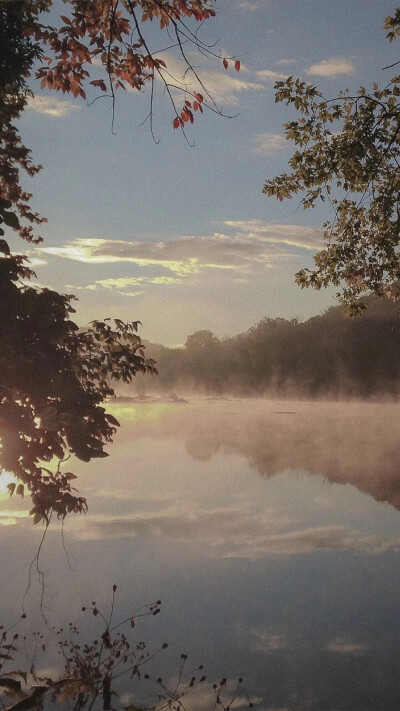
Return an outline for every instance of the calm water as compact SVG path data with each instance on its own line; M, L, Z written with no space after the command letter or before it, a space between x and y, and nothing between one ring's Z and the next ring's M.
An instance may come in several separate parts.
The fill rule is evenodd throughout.
M41 557L46 582L45 609L51 625L71 618L84 626L80 607L94 599L103 610L108 610L112 584L118 584L117 617L129 616L140 604L161 598L163 613L142 623L139 634L153 645L166 640L170 644L161 667L164 674L175 674L181 651L206 666L209 678L244 676L254 700L263 710L359 711L398 711L400 704L400 456L400 407L395 405L216 400L177 404L116 402L112 410L122 423L108 459L86 465L78 464L80 491L89 499L90 515L69 520L65 528L65 542L73 570L69 568L57 524L48 534ZM1 619L18 617L29 566L42 532L24 517L27 502L16 502L16 509L4 493L1 497ZM35 574L27 601L28 625L39 625L37 580ZM194 698L192 708L205 711L207 688L202 697Z

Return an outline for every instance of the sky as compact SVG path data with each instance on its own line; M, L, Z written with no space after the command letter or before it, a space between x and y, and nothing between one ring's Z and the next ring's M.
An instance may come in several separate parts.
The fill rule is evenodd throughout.
M398 45L389 44L382 29L385 17L394 13L396 5L386 0L216 0L216 17L203 24L202 39L224 54L240 59L241 71L237 74L232 62L226 72L220 59L188 54L223 115L205 109L188 132L189 143L172 125L174 114L161 86L157 86L153 113L155 142L147 119L151 92L118 94L113 134L109 99L103 98L88 107L87 102L40 90L39 84L32 83L35 94L20 122L24 142L32 151L33 160L44 165L39 175L23 183L34 195L32 205L49 221L40 231L45 241L37 247L29 246L28 253L37 274L37 284L77 295L75 320L82 325L96 318L114 317L142 321L141 338L171 346L184 344L189 333L208 328L220 338L243 332L266 316L304 320L336 304L334 290L315 292L296 287L293 276L300 268L312 266L314 254L322 244L321 224L331 216L326 207L303 211L299 197L281 202L261 194L264 181L285 171L294 147L285 140L283 124L295 116L282 104L275 104L273 84L291 74L318 86L328 98L334 98L340 89L386 83L394 70L381 70L398 59ZM179 57L170 51L162 54L176 80L184 73ZM158 36L149 28L153 49L160 49ZM15 240L13 250L20 251L22 245Z

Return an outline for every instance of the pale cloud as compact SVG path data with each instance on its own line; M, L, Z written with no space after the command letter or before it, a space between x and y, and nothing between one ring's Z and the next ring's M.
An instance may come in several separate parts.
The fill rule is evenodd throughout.
M187 249L179 250L179 246L175 249L176 241L164 242L130 242L121 240L91 239L78 239L62 247L44 247L39 250L49 254L85 263L99 264L129 262L145 267L150 266L159 266L167 269L177 274L185 275L198 273L199 269L198 262L198 256L195 255L196 249L190 254L189 241L195 238L187 238L185 245Z
M336 638L330 642L330 644L326 648L327 651L333 652L346 655L352 655L357 656L362 655L368 653L370 647L366 644L356 642L350 639Z
M16 510L2 509L0 512L0 526L5 526L16 525L19 523L19 519L25 519L29 518L29 510Z
M30 257L29 260L29 266L35 268L33 267L41 266L45 266L47 263L47 261L41 258L34 257Z
M312 64L306 71L309 75L317 76L334 77L341 75L350 75L354 74L355 70L353 58L335 57L334 58L322 60L321 62Z
M288 77L288 73L283 73L268 69L264 69L255 72L256 76L260 79L264 81L272 81L283 80Z
M270 132L265 132L260 134L256 135L256 144L251 151L254 153L263 156L269 156L287 148L287 141L283 135Z
M147 284L165 285L178 284L182 283L182 278L165 276L151 277L139 276L137 277L124 277L103 279L97 280L94 283L83 286L65 285L69 288L80 290L97 290L101 288L112 290L117 290L117 292L123 295L136 296L146 293L143 291L130 291L131 288L135 286L143 286Z
M288 255L273 244L274 240L269 240L270 244L261 244L261 238L250 240L248 235L221 236L217 233L208 237L183 237L161 242L131 242L119 240L91 239L78 239L61 247L41 247L41 252L86 263L99 264L126 262L143 267L156 267L168 270L175 275L174 282L162 275L148 278L132 278L129 284L126 280L100 280L94 284L108 288L123 287L146 283L161 284L177 283L176 277L180 278L194 276L204 269L231 270L245 272L255 265L267 266Z
M287 647L287 641L283 635L272 632L266 628L259 629L254 629L250 630L250 635L251 639L250 646L252 650L264 652L280 651Z
M34 267L41 266L45 266L48 262L42 258L37 256L36 251L34 252L30 250L24 250L24 255L28 258L29 262L29 267L36 268ZM20 252L12 252L12 254L20 254Z
M148 502L163 502L165 505L171 503L171 496L157 491L151 491L146 487L145 491L141 491L136 487L133 491L130 485L129 487L119 486L114 486L111 488L104 487L98 489L95 485L91 491L91 497L92 497L115 501L119 499L125 501L133 501L137 503L148 504Z
M283 58L276 63L278 67L279 66L288 66L292 65L296 63L296 60L294 59Z
M261 84L249 81L221 72L216 72L212 74L205 73L204 78L204 83L207 87L211 95L217 103L226 104L234 106L239 103L238 93L251 90L255 91L264 90Z
M321 526L291 531L284 533L265 535L258 540L254 539L246 545L238 546L233 550L226 553L223 557L230 558L246 558L252 560L261 559L270 555L298 555L320 550L330 551L347 550L355 550L371 554L375 554L393 549L397 550L398 542L381 541L377 536L368 536L356 531L348 531L340 526Z
M63 117L71 112L80 108L78 104L68 100L63 100L56 97L52 97L41 95L36 95L28 99L27 108L28 108L38 113L47 115L53 117Z
M177 99L177 106L182 102L182 88L190 93L199 92L205 97L205 103L235 106L239 103L239 94L251 90L256 91L264 90L263 85L257 82L247 81L242 76L244 67L240 73L233 71L233 62L230 63L230 69L221 71L210 70L204 67L201 70L201 85L192 70L187 71L187 65L182 61L171 55L163 52L162 59L167 63L167 68L161 71L167 83L172 87L176 87L180 90ZM225 56L230 56L228 51Z
M123 296L134 297L140 296L146 293L142 290L132 291L126 290L128 291L117 291L117 293Z
M59 247L39 247L35 252L94 265L128 263L134 265L142 272L137 275L98 279L80 286L66 285L73 290L112 290L125 296L137 296L150 287L172 287L197 278L201 274L218 271L222 278L225 272L231 279L246 279L257 271L274 267L296 254L298 249L313 250L320 248L322 244L321 230L305 226L267 223L257 219L238 221L226 221L222 223L224 230L203 237L183 236L163 241L137 241L79 238Z
M284 635L265 627L251 629L245 634L249 636L250 644L250 648L255 651L268 652L280 651L288 648L289 644L289 640ZM364 655L370 651L369 645L347 638L336 637L324 649L327 651L345 655L359 656ZM239 634L243 634L243 630L239 630Z
M252 12L256 12L268 6L269 4L269 0L236 0L235 5L238 9L247 11Z
M264 529L268 530L279 530L288 524L288 520L278 515L275 511L267 510L262 514L256 514L240 507L230 507L210 509L190 509L187 504L182 503L165 509L156 513L140 512L130 516L123 517L103 516L93 517L81 522L83 526L79 526L78 537L86 539L119 538L131 537L136 535L173 538L188 541L195 540L202 541L214 547L236 546L248 544Z
M353 550L374 554L397 548L398 542L381 540L377 535L367 535L355 530L348 530L341 526L319 526L296 529L293 521L273 510L266 510L260 514L245 507L235 506L207 509L197 509L182 503L156 512L140 512L127 516L92 516L87 519L78 521L73 530L77 538L85 540L119 539L139 536L201 542L208 546L210 555L221 558L258 560L271 556L301 555L320 550L330 551ZM265 637L263 644L278 645L280 641Z
M248 220L226 220L222 224L235 230L237 238L243 237L247 237L252 240L282 245L309 250L313 250L321 248L322 244L322 233L320 229L311 227L292 224L280 224L268 223L258 219L252 219ZM220 235L222 239L224 235Z

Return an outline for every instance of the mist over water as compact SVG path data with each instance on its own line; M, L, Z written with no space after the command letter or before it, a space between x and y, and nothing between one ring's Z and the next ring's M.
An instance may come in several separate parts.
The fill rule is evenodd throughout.
M89 515L68 520L65 531L67 549L73 558L73 572L67 566L57 525L48 536L41 561L49 583L46 591L50 617L74 619L83 603L93 599L107 608L112 584L118 584L118 605L122 617L141 604L160 597L164 612L139 633L155 642L170 642L164 673L174 673L181 651L207 666L208 678L245 676L247 686L263 710L398 710L400 699L399 663L400 505L400 406L393 403L336 403L265 400L206 399L171 403L116 400L110 410L122 423L107 460L72 467L79 474L79 489L89 500ZM3 583L2 616L7 615L25 588L27 568L41 534L22 515L13 518L9 499L2 498L4 543L0 558L2 568L15 559L15 571ZM38 613L34 590L29 599L30 613Z
M387 501L396 508L400 508L400 406L394 403L297 401L283 400L233 400L216 398L197 402L190 409L190 417L185 406L167 407L162 404L139 404L133 407L138 414L134 430L126 429L120 437L165 439L182 441L188 454L196 460L208 461L219 452L234 452L244 456L248 464L262 476L269 477L291 470L296 471L303 470L333 482L352 485L369 494L379 501ZM114 412L123 418L130 408L122 403L114 406ZM159 417L148 419L146 410L150 413L159 408Z

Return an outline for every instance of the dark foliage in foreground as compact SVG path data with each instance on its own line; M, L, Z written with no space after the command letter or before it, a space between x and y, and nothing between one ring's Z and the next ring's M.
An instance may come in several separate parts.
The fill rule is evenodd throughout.
M0 313L2 344L0 355L0 468L13 474L17 481L9 485L10 494L29 495L33 504L31 514L35 523L43 519L47 524L53 513L63 520L69 513L86 511L87 503L70 483L77 477L60 465L72 455L85 462L107 455L103 447L111 441L119 423L102 406L106 398L114 395L113 382L130 382L137 372L155 372L154 363L146 358L137 330L137 322L127 323L107 318L94 322L84 330L79 330L71 319L73 296L30 284L29 279L34 275L25 256L16 254L10 239L12 230L29 243L40 243L41 237L35 233L36 227L47 220L31 207L31 193L25 190L23 176L35 176L43 168L33 162L30 149L24 145L18 123L33 94L31 81L35 75L42 87L86 99L86 91L93 90L96 97L109 94L114 118L116 88L141 92L147 84L151 87L149 121L153 133L153 99L156 78L161 81L171 106L173 127L183 131L208 104L211 111L221 113L194 68L187 59L182 45L188 43L199 52L211 55L228 67L228 59L200 39L197 32L188 27L189 20L198 26L215 15L214 0L133 1L91 0L69 0L57 27L46 24L46 15L53 7L53 0L0 0ZM173 94L165 61L156 56L162 47L151 49L145 28L157 26L164 43L177 49L179 55L205 95L190 89L185 78L177 91L180 99ZM103 77L91 74L94 60L103 68ZM234 66L239 72L241 63L237 60Z
M185 711L188 697L202 692L202 703L213 711L218 707L225 711L240 705L253 706L240 678L233 683L224 678L212 685L207 683L202 664L192 669L186 654L181 654L178 669L171 680L160 677L156 667L158 657L169 645L164 642L157 650L152 650L136 636L136 627L139 617L159 615L161 608L161 600L142 606L128 618L116 623L114 619L114 607L116 588L114 584L110 615L105 616L94 601L87 607L82 607L82 612L93 615L98 623L97 639L85 642L78 627L72 623L63 628L36 632L24 637L14 630L18 624L6 629L0 625L0 708L10 711L26 711L51 708L70 709L77 711L94 709L136 711L161 711L165 709ZM59 673L40 672L48 665L49 655L55 643L62 666ZM28 665L27 670L14 667L17 662L24 667L23 656ZM127 696L135 698L135 702L123 701ZM143 698L151 700L148 705Z
M303 209L312 208L321 201L328 207L328 219L324 225L324 246L314 257L315 269L301 269L296 276L296 282L302 287L312 287L318 290L329 285L336 286L338 298L354 316L366 308L365 296L370 293L397 301L400 297L399 281L400 277L400 193L400 122L400 78L398 61L385 68L383 88L375 81L369 91L362 85L353 96L347 89L334 96L325 96L314 86L291 76L275 84L275 100L295 110L295 119L284 123L286 138L296 149L289 162L289 171L265 182L263 192L282 201L300 194ZM400 36L400 7L391 16L387 17L384 26L390 43Z

